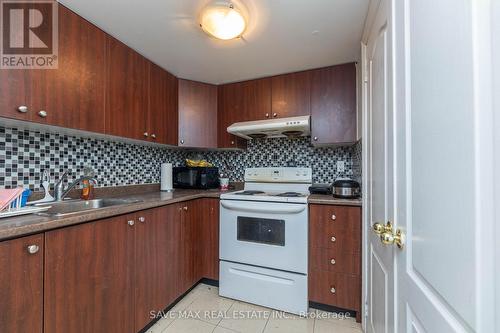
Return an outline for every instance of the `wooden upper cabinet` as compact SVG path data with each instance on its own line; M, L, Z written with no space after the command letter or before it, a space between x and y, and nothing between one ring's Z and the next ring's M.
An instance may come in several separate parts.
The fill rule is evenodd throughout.
M135 228L127 223L128 220L133 220L135 216L131 214L45 232L44 322L44 332L107 332L112 333L135 332L134 321L134 253ZM22 332L31 332L29 329Z
M356 103L356 70L355 63L349 63L315 70L312 72L311 89L311 135L313 144L339 144L352 143L356 141L357 118Z
M246 147L246 140L237 137L227 133L227 127L237 122L267 119L265 117L271 113L271 78L265 78L222 85L218 87L219 91L218 109L219 125L218 148L242 148Z
M106 34L62 5L58 4L58 12L59 40L58 47L58 69L0 70L0 116L58 126L104 133L105 56ZM26 106L27 112L19 112L19 106ZM44 111L45 115L39 111Z
M178 95L179 125L179 146L188 147L213 148L217 148L217 86L210 84L187 80L179 79Z
M178 138L178 114L177 99L178 93L177 82L177 78L157 65L150 63L150 70L149 97L148 128L150 141L166 144L176 145Z
M0 324L0 332L20 332L41 333L43 326L43 277L44 243L43 235L41 234L0 242L0 311L1 315Z
M148 92L149 86L149 72L150 62L145 58L119 41L111 37L107 37L107 79L106 112L105 122L106 130L106 134L143 140L148 138L147 117L149 98Z
M272 77L272 114L270 114L269 118L279 118L310 115L310 103L311 81L311 71L304 71L302 72L296 72Z
M29 121L31 119L31 115L30 108L31 110L30 88L31 86L30 81L31 79L30 70L18 69L0 69L0 117L12 118L13 119Z
M104 133L105 57L106 34L102 31L62 5L58 5L59 44L58 57L58 69L52 70L32 70L31 109L31 120L46 124L95 132ZM46 116L41 115L40 111L46 111Z

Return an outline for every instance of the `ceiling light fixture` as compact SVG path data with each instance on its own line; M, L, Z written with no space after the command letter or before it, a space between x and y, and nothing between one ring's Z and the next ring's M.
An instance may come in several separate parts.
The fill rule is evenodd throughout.
M208 34L218 39L227 40L233 39L241 36L246 27L246 22L241 12L234 8L233 4L214 4L206 7L201 14L200 23L201 28Z

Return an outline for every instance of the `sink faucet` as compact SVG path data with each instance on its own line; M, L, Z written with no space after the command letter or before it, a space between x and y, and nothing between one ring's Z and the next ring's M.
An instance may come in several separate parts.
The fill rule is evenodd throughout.
M95 185L99 184L98 183L96 178L89 176L82 176L71 183L66 187L68 188L64 188L64 179L66 179L68 175L69 171L67 169L61 176L57 183L55 184L54 191L54 195L55 201L62 201L71 190L78 184L84 180L88 180L94 182Z

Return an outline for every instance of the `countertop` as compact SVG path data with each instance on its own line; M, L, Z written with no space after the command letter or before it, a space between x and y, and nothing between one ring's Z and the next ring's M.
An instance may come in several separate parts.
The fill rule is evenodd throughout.
M362 205L362 200L361 198L353 199L342 199L336 198L331 195L317 194L311 194L308 198L308 203L315 204L335 205L352 206L357 206L361 207Z
M119 189L111 193L107 193L106 197L120 198L132 200L140 200L140 202L119 205L98 209L85 211L77 214L61 217L35 215L34 214L0 219L0 240L4 240L18 237L86 222L129 213L142 210L200 198L219 198L221 191L217 190L193 190L177 189L172 192L161 192L148 187L148 192L142 193L139 191ZM361 200L356 200L336 199L328 195L311 195L308 203L319 204L361 206ZM98 197L104 196L102 192Z
M31 214L22 216L0 219L0 240L7 239L63 227L90 221L129 213L179 202L202 198L219 198L220 194L220 190L191 190L177 189L172 192L162 192L158 191L126 195L122 193L110 197L134 200L142 200L139 202L114 206L98 209L85 211L80 213L64 217L44 216Z

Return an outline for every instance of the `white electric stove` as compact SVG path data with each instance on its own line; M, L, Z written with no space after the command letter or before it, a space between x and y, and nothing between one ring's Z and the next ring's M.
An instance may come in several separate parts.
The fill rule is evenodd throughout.
M308 208L307 203L308 189L312 181L312 172L310 168L250 168L245 170L245 183L243 191L222 194L220 202L220 295L296 314L306 314L308 307L307 280L308 262Z

